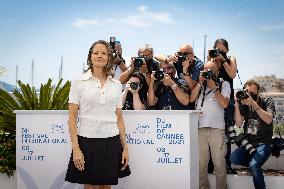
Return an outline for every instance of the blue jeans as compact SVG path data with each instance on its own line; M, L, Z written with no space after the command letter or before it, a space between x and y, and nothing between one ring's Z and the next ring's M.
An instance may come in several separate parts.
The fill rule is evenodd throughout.
M237 148L231 155L230 158L231 163L235 164L236 165L241 165L249 167L250 170L252 174L253 178L254 185L256 189L265 189L265 185L263 173L261 167L266 161L269 158L270 154L270 144L261 144L256 148L256 152L252 155L251 155L242 147Z

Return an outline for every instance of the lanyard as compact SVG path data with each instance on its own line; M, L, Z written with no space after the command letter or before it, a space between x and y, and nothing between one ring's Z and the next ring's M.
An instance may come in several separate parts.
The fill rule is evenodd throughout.
M206 84L203 89L203 95L201 103L201 108L203 108L204 100L205 100L205 96L209 94L212 90L210 90L206 93L205 94L206 90Z

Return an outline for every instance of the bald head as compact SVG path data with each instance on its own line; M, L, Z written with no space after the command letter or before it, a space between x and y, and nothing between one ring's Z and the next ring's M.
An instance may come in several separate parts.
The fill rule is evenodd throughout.
M212 61L209 61L205 63L204 66L204 70L208 70L209 69L213 71L214 73L218 73L219 72L219 68L217 64L216 63Z
M193 49L190 45L186 44L184 45L183 45L179 48L179 52L186 52L193 53Z

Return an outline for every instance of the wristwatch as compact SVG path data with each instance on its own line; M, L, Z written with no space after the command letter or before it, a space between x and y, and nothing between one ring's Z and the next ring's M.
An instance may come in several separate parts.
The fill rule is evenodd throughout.
M188 72L184 73L183 71L183 75L186 76L190 76L190 74Z
M175 91L177 88L178 87L177 84L172 84L174 85L171 85L172 90Z

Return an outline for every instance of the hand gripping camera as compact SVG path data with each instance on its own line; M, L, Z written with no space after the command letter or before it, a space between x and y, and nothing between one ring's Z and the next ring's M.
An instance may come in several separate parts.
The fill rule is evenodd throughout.
M210 52L208 53L210 57L211 58L215 58L219 56L220 53L221 55L222 51L219 49L213 49L208 51Z
M145 60L143 57L135 57L134 60L134 66L135 70L139 70L140 67L144 64Z
M208 79L212 79L213 81L217 81L217 77L212 70L208 69L208 70L202 72L201 75L203 78Z
M165 75L163 70L161 69L156 71L155 70L154 77L157 81L163 80L162 79L164 78L164 74Z
M240 147L244 147L251 156L256 150L254 146L247 140L247 135L244 133L242 133L235 138L235 143Z
M174 64L174 66L177 72L177 75L180 76L180 75L183 71L182 62L185 62L183 61L187 60L187 55L186 55L183 53L179 52L176 54L177 60Z
M242 91L238 91L236 94L236 96L238 103L241 103L241 99L242 100L249 98L249 93L248 95L247 90L240 90Z
M226 52L225 52L220 49L216 48L216 49L209 50L209 52L208 53L210 58L215 58L219 56L220 54L228 61L229 60L227 56Z
M133 90L137 90L137 89L141 88L141 84L137 82L132 82L129 84L131 89Z

